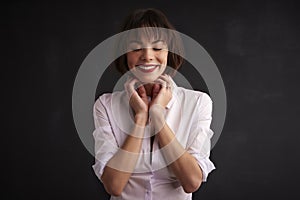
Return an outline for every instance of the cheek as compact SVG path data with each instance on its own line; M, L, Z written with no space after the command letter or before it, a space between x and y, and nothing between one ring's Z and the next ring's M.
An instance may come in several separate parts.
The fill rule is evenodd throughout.
M159 60L160 58L161 63L165 63L166 65L168 58L168 52L164 53L163 53L159 55Z
M127 56L127 63L129 68L132 68L133 65L134 67L136 60L135 56L131 55L133 54L127 54L126 58Z

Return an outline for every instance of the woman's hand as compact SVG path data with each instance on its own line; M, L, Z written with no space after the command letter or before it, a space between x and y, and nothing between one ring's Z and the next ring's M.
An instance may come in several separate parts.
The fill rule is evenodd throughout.
M136 123L137 121L146 123L148 119L148 108L149 104L147 94L146 96L146 91L143 85L141 83L140 85L137 89L136 91L135 86L135 84L140 82L136 78L130 77L126 82L124 86L126 90L127 94L129 98L129 103L132 109L133 109L135 113Z
M152 90L152 100L150 106L150 107L153 105L158 104L164 108L165 108L171 99L172 97L172 84L170 79L168 75L162 75L154 82L156 82L153 87Z
M168 75L162 75L154 82L157 82L153 85L152 92L152 100L149 106L149 117L150 117L156 133L158 132L164 127L165 123L165 108L171 99L172 97L172 89L171 87L172 83Z

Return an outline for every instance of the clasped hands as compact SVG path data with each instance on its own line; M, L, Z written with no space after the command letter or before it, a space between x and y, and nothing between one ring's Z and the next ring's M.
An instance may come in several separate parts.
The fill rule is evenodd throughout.
M155 125L159 126L164 120L164 112L165 108L171 99L172 97L172 85L171 78L167 74L162 75L156 80L152 83L150 85L152 85L150 97L151 97L151 100L147 100L149 99L147 95L146 88L149 84L145 85L140 82L137 78L133 77L128 78L128 79L124 85L126 91L129 98L129 104L133 110L135 114L135 123L141 126L145 126L148 121L149 116Z

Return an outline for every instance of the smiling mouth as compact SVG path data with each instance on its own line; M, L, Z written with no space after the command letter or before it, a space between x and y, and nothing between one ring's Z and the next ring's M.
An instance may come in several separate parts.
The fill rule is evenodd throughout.
M159 65L139 65L137 66L136 67L136 68L145 73L149 73L154 71L158 66L159 68Z

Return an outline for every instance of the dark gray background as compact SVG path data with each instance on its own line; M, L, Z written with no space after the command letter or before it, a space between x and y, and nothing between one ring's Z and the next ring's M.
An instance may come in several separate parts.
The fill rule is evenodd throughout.
M92 170L93 158L82 144L76 131L72 116L72 87L77 72L83 60L94 47L117 32L119 24L128 13L136 8L156 7L162 10L179 31L188 35L200 43L209 53L217 65L223 78L228 98L228 112L224 128L221 136L211 153L211 158L217 169L211 173L208 179L194 195L194 199L290 199L298 197L300 148L298 144L299 140L299 96L298 92L300 67L299 55L300 51L299 4L295 1L198 1L194 3L187 1L154 1L142 1L78 2L60 3L51 1L47 3L14 1L1 3L1 44L2 70L1 74L2 88L2 114L5 119L2 130L4 156L2 160L4 188L4 199L107 199L107 195ZM188 66L181 70L196 89L205 90L198 76L194 76L193 68ZM101 91L110 90L116 77L107 75L100 80Z

